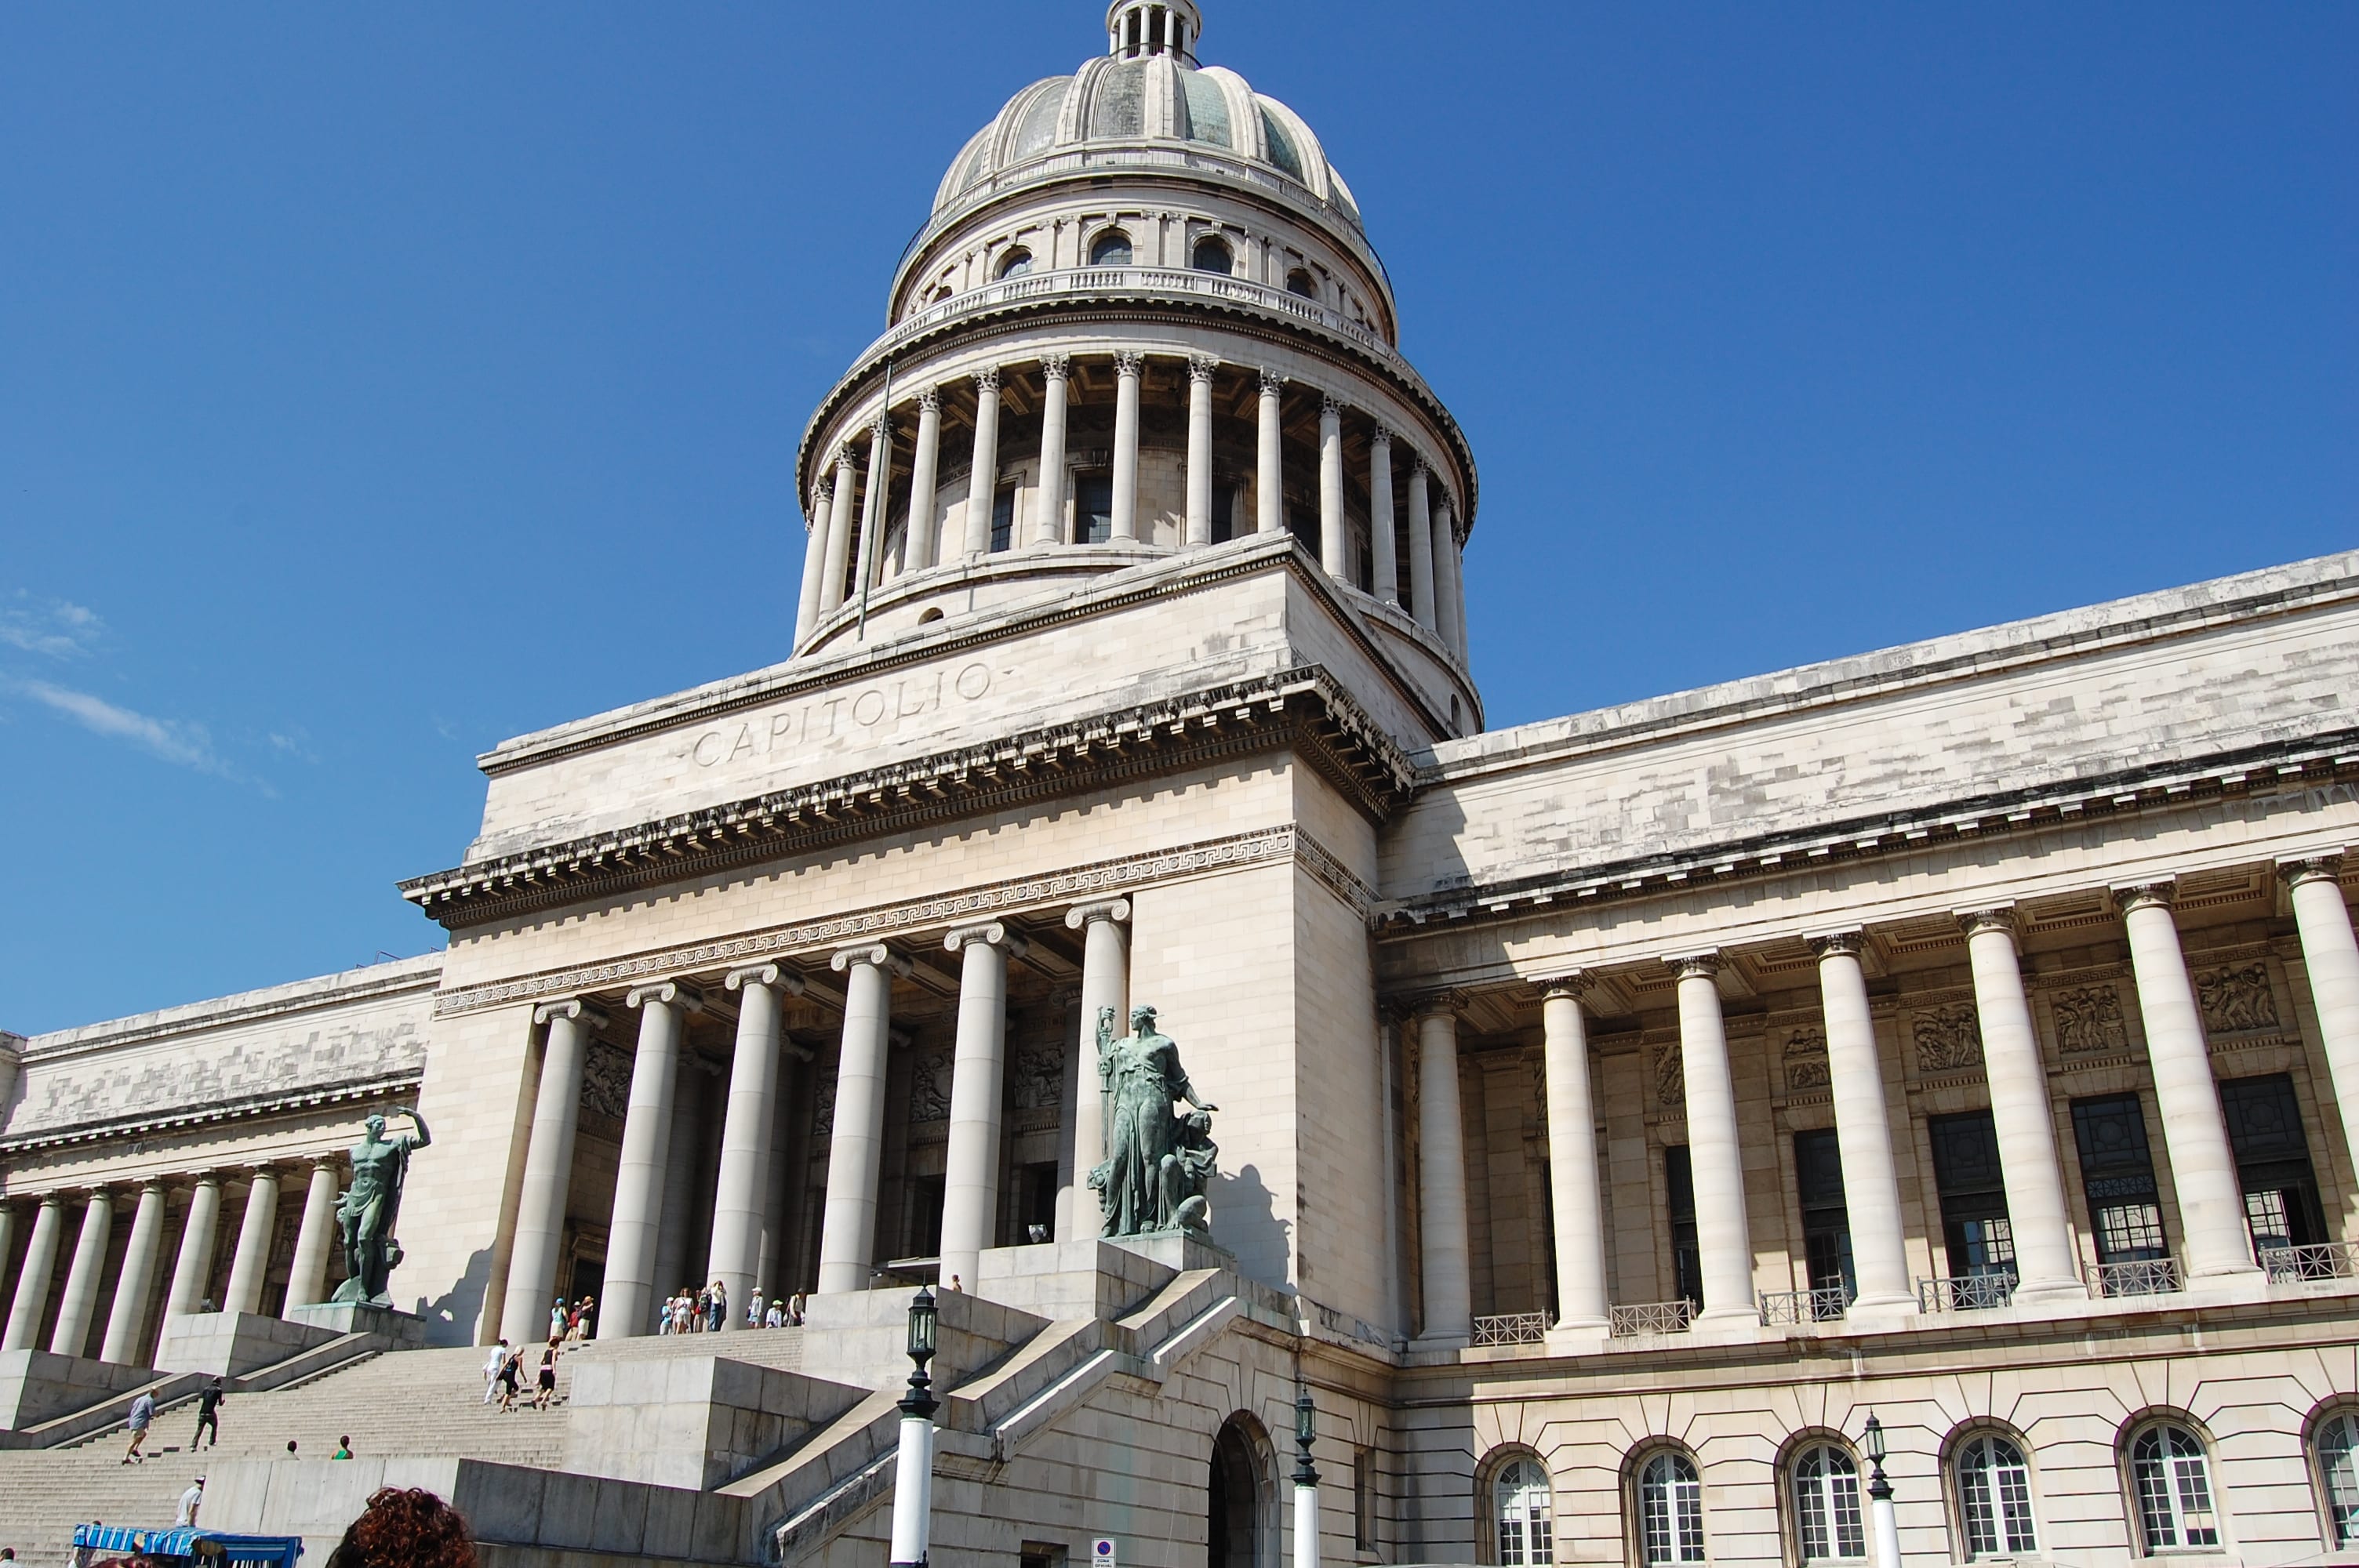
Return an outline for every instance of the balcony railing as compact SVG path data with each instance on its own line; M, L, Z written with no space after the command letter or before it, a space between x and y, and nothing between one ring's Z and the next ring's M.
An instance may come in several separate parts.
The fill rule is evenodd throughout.
M1624 1337L1642 1335L1681 1333L1690 1328L1696 1310L1695 1303L1687 1299L1666 1302L1612 1306L1609 1315L1609 1332L1612 1336Z
M1548 1324L1545 1314L1528 1313L1477 1316L1473 1321L1473 1345L1476 1347L1537 1345L1544 1342Z
M2092 1298L2112 1298L2175 1293L2185 1289L2178 1260L2169 1258L2098 1264L2086 1274L2086 1281Z
M1760 1292L1758 1297L1759 1321L1765 1326L1838 1321L1843 1318L1854 1294L1846 1286L1840 1285L1788 1292Z
M2266 1248L2259 1250L2256 1258L2271 1282L2315 1281L2359 1277L2359 1242L2332 1242L2320 1244Z
M2007 1306L2017 1281L2012 1272L1996 1272L1956 1277L1918 1280L1919 1312L1928 1313L1985 1310Z

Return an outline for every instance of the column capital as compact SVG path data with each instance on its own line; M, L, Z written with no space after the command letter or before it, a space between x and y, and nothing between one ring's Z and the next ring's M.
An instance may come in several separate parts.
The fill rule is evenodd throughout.
M1679 980L1695 979L1714 979L1723 967L1723 957L1719 949L1710 948L1691 953L1666 956L1663 962L1673 970Z
M728 971L724 979L724 989L734 992L751 986L761 986L782 989L789 995L799 996L804 994L805 983L801 977L775 963L739 966Z
M1545 999L1560 996L1580 999L1596 987L1599 979L1593 971L1584 968L1571 968L1549 975L1532 978L1530 984Z
M885 969L895 976L907 977L912 970L911 964L885 943L868 943L850 946L836 950L831 955L830 967L837 972L847 972L856 964Z
M1959 912L1956 916L1961 928L1969 937L1993 931L2004 933L2011 943L2019 946L2020 923L2012 904L1999 904L1980 909Z
M1271 366L1257 367L1258 392L1265 396L1275 396L1279 395L1285 386L1287 378Z
M1372 445L1389 448L1394 436L1388 427L1379 421L1373 425L1370 438Z
M1419 452L1413 455L1412 474L1413 479L1422 479L1430 472L1430 465L1423 453Z
M894 426L890 409L880 409L876 416L871 423L872 440L878 444L872 450L889 449L893 437Z
M960 952L968 944L977 942L1004 948L1010 957L1022 957L1028 950L1028 944L1021 935L1012 931L1002 922L986 922L953 928L946 934L943 943L947 951Z
M2277 873L2289 889L2311 881L2323 881L2339 884L2343 860L2343 851L2338 849L2317 852L2307 856L2284 858L2277 861Z
M1119 351L1113 356L1117 376L1135 378L1141 375L1145 356L1142 352L1135 351Z
M692 986L678 981L661 981L634 988L626 994L626 1006L636 1011L651 1001L678 1006L688 1011L699 1011L703 1009L704 1000L701 992Z
M1065 924L1069 929L1081 930L1093 921L1127 922L1131 914L1131 905L1126 899L1116 898L1077 904L1069 909L1065 917Z
M305 1157L315 1170L322 1168L340 1168L344 1157L342 1151L327 1151L315 1152Z
M2145 883L2116 885L2109 890L2117 911L2125 915L2136 910L2150 907L2170 908L2175 903L2176 892L2175 881L2165 880Z
M973 373L973 380L979 396L995 394L1000 390L1001 373L999 367L994 365Z
M1215 356L1199 353L1190 355L1188 362L1189 375L1191 381L1209 383L1221 366L1222 362Z
M609 1022L606 1013L593 1003L580 998L538 1004L535 1009L533 1018L536 1024L545 1024L560 1018L578 1022L586 1029L596 1029Z
M919 389L915 401L922 413L939 413L940 406L940 388L931 384Z
M1830 957L1845 956L1856 958L1864 953L1865 944L1864 932L1859 927L1805 935L1805 941L1821 961Z
M1071 355L1060 351L1043 354L1038 362L1045 381L1064 381L1070 378Z
M859 455L857 448L848 440L839 446L836 457L836 465L840 470L848 470L856 468Z
M1343 406L1332 394L1321 393L1321 414L1322 421L1331 417L1339 418Z
M1454 1019L1467 1002L1466 993L1455 988L1442 988L1435 989L1408 994L1397 999L1397 1004L1406 1017L1413 1021L1427 1017L1447 1015Z

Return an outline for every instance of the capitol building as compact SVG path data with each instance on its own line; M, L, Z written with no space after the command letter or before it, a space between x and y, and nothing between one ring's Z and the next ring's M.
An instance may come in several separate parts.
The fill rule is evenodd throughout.
M232 1444L205 1454L212 1522L332 1542L376 1484L429 1485L469 1513L491 1568L886 1563L910 1294L939 1292L932 1546L941 1563L1076 1568L1111 1539L1122 1568L1275 1568L1296 1558L1297 1398L1308 1394L1321 1562L1814 1568L1876 1561L1877 1454L1905 1564L2359 1562L2359 551L1505 730L1486 729L1461 561L1488 546L1473 438L1397 347L1401 310L1349 185L1310 124L1207 56L1196 0L1115 0L1099 56L1024 88L953 157L887 290L884 330L819 403L794 456L806 534L777 557L778 664L496 745L478 836L400 885L448 951L0 1044L0 1540L38 1563L76 1518L164 1520L195 1459L116 1466L124 1408L152 1389L175 1444L206 1377L227 1379ZM1103 1060L1149 1007L1202 1201L1111 1205L1138 1117ZM367 1116L410 1138L386 1308L354 1301L338 1211ZM597 1303L549 1412L483 1406L484 1346L545 1342L553 1301ZM717 1280L733 1305L723 1334L658 1334L666 1300ZM744 1328L738 1303L801 1293L801 1325ZM276 1451L367 1430L332 1471Z

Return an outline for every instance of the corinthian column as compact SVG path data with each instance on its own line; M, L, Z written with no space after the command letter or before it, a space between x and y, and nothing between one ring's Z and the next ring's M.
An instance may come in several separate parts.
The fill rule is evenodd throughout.
M731 1329L743 1324L743 1309L759 1279L781 1061L783 994L800 995L803 981L773 964L742 967L728 973L725 984L741 996L724 1120L709 1264L710 1274L724 1281L732 1303Z
M806 552L799 591L794 636L797 646L808 636L821 612L829 532L831 481L823 474L814 493L807 531Z
M142 1185L99 1356L103 1362L125 1365L139 1364L143 1353L149 1298L161 1240L166 1195L162 1182L152 1179Z
M892 427L888 411L882 411L873 427L868 470L868 482L863 504L859 546L858 587L863 591L872 589L881 580L884 559L883 539L891 479Z
M1331 395L1322 398L1319 427L1320 472L1321 561L1325 573L1340 583L1349 578L1349 554L1343 528L1343 449L1339 403Z
M1916 1309L1906 1261L1900 1206L1881 1066L1860 955L1864 939L1859 932L1847 932L1810 939L1818 956L1831 1086L1857 1293L1849 1310L1853 1316L1903 1314Z
M2359 945L2339 881L2341 863L2338 856L2321 856L2284 863L2279 868L2288 891L2346 1146L2359 1158Z
M939 389L928 385L918 393L919 420L912 458L913 469L909 507L903 548L904 572L925 570L937 564L938 534L935 506L939 484L938 473L940 419Z
M1732 1077L1716 978L1721 960L1715 952L1669 959L1676 973L1682 1077L1704 1306L1695 1322L1701 1327L1757 1326L1760 1316L1753 1288L1753 1261Z
M1587 976L1575 975L1547 982L1543 1002L1545 1102L1558 1280L1559 1328L1603 1332L1608 1323L1603 1231L1597 1168L1595 1128L1584 1020L1579 997L1591 984Z
M676 982L664 982L630 990L625 1004L640 1012L610 1222L607 1256L594 1332L601 1340L646 1335L653 1322L656 1258L665 1192L684 1015L702 1004L699 993Z
M1125 925L1132 910L1127 901L1117 899L1080 904L1067 912L1066 926L1083 931L1084 949L1080 989L1078 1061L1071 1119L1071 1143L1065 1164L1069 1179L1059 1194L1055 1235L1060 1241L1093 1239L1103 1233L1103 1205L1085 1181L1090 1169L1105 1158L1103 1130L1103 1084L1097 1067L1096 1024L1102 1011L1112 1009L1118 1029L1128 1010L1128 944Z
M321 1302L326 1295L326 1278L333 1239L336 1235L335 1212L339 1194L340 1173L337 1156L331 1154L313 1158L285 1302L285 1312L290 1315L294 1309Z
M1065 353L1050 353L1041 359L1044 395L1038 498L1031 542L1039 546L1063 543L1066 470L1070 359Z
M822 617L839 609L843 602L853 533L853 503L858 478L857 453L848 442L839 448L832 487L819 611Z
M277 1230L278 1173L266 1165L255 1170L234 1253L223 1309L232 1314L258 1314Z
M166 1320L198 1313L202 1305L212 1272L217 1239L223 1183L219 1174L207 1173L197 1179L182 1230L166 1303Z
M1190 548L1211 544L1212 481L1212 384L1220 362L1210 355L1193 355L1189 359L1190 395L1187 438L1185 543Z
M1000 371L995 365L973 373L977 403L962 553L971 561L990 554L998 467L997 437L1000 411Z
M945 1283L955 1275L971 1290L978 1275L980 1251L993 1243L997 1205L1008 959L1027 950L1024 939L995 921L955 929L946 935L945 948L962 955L962 974L956 1028L939 1276Z
M1467 651L1462 611L1462 589L1460 580L1461 558L1456 540L1451 502L1446 492L1432 511L1432 546L1436 573L1436 628L1444 642L1463 664Z
M1394 520L1391 431L1379 423L1372 434L1370 469L1371 524L1375 597L1397 606L1400 599Z
M1463 1141L1454 1012L1446 1001L1421 1010L1417 1018L1419 1043L1419 1084L1420 1270L1424 1312L1423 1338L1445 1344L1464 1344L1472 1336L1470 1248Z
M1125 351L1116 354L1117 391L1113 457L1111 539L1129 542L1138 537L1137 522L1138 479L1137 472L1140 408L1140 386L1144 355Z
M1284 378L1272 370L1264 367L1258 373L1256 500L1256 533L1266 535L1281 532L1285 525L1283 510L1281 398Z
M2209 1057L2208 1040L2171 913L2171 888L2166 883L2115 890L2126 927L2150 1065L2182 1225L2190 1279L2257 1278L2258 1272L2247 1227L2242 1186L2226 1130Z
M604 1013L579 999L544 1004L535 1010L535 1022L547 1025L547 1039L529 1134L506 1284L502 1302L502 1335L516 1346L542 1340L554 1291L571 1181L581 1090L590 1033L606 1022Z
M872 943L839 950L831 960L832 968L845 975L845 1003L821 1236L818 1289L821 1293L864 1289L872 1259L880 1163L891 978L909 971L909 964L884 945Z
M2002 908L1964 914L1990 1100L2018 1274L2014 1299L2018 1303L2060 1305L2087 1301L2086 1291L2077 1275L2070 1242L2045 1062L2033 1027L2020 973L2014 916Z
M79 1357L84 1353L96 1306L112 1226L112 1195L103 1188L92 1194L86 1203L76 1247L70 1266L49 1349L55 1354Z
M1440 634L1436 605L1435 545L1430 500L1430 472L1424 458L1420 455L1414 464L1408 488L1408 524L1412 612L1420 625Z
M0 1351L28 1349L36 1346L53 1278L62 1226L63 1196L53 1193L41 1199L15 1287L5 1335L0 1335Z

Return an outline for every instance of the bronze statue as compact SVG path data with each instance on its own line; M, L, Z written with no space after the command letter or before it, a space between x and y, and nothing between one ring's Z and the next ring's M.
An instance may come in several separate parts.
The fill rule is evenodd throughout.
M364 1139L351 1150L352 1183L339 1199L336 1211L348 1276L332 1295L332 1302L391 1306L386 1280L403 1256L394 1231L410 1153L431 1143L427 1125L414 1108L393 1107L389 1114L407 1116L415 1132L386 1138L386 1114L371 1114L364 1122Z
M1104 1161L1090 1173L1087 1184L1103 1195L1105 1236L1125 1236L1182 1229L1202 1232L1209 1227L1209 1205L1203 1191L1213 1171L1217 1150L1208 1135L1214 1106L1199 1098L1179 1058L1176 1043L1155 1030L1156 1009L1143 1004L1131 1011L1132 1033L1114 1037L1114 1009L1102 1007L1097 1022L1098 1074L1106 1102ZM1195 1108L1184 1117L1173 1115L1175 1099Z

